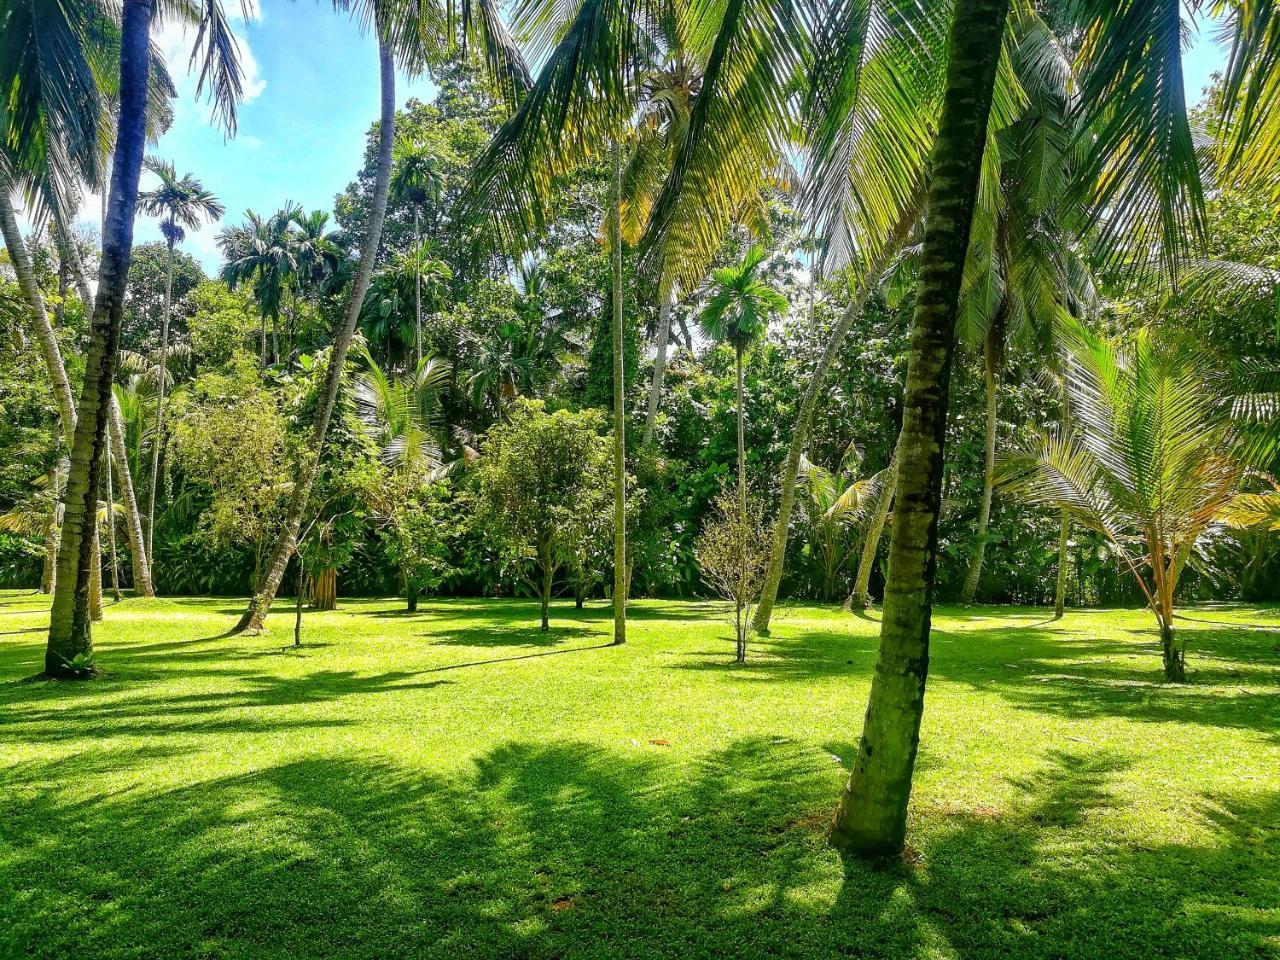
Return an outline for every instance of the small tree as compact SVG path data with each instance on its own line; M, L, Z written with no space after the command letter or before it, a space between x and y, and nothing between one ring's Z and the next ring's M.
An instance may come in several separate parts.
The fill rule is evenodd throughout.
M548 605L559 568L569 563L592 528L607 529L599 514L609 509L610 499L599 495L601 490L612 491L608 439L601 435L605 420L599 411L547 413L543 402L518 399L510 406L508 418L489 429L477 470L479 508L475 519L516 567L519 576L530 585L541 601L541 628L548 629Z
M404 491L393 508L379 511L384 518L379 528L387 556L398 568L407 599L406 612L416 612L420 593L438 587L450 570L448 546L452 508L447 500L444 484L426 483Z
M761 501L727 486L714 501L714 515L697 542L695 553L705 579L723 598L733 603L737 663L745 662L748 633L751 628L751 608L757 602L763 585L768 559L768 543Z

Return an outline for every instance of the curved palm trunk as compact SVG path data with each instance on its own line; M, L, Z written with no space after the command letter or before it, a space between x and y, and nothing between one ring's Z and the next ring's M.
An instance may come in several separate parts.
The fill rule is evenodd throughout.
M659 298L659 313L655 344L656 350L654 364L653 377L650 387L642 445L647 446L653 442L658 409L662 392L671 329L672 297L670 292L663 292Z
M626 537L625 392L622 262L622 245L620 219L621 185L621 149L616 139L612 145L612 191L609 221L612 290L613 394L615 440L614 451L614 579L613 595L614 629L614 645L623 645L626 640L626 609L629 578L627 567Z
M998 361L995 348L989 336L984 353L984 367L986 398L984 476L980 508L976 530L976 541L962 591L962 602L967 605L974 602L978 587L984 558L993 497L995 468L997 415L998 407Z
M370 282L384 222L391 171L395 123L395 72L392 50L379 27L379 56L381 89L379 151L371 214L362 244L358 269L348 299L344 321L335 338L328 363L323 396L316 413L309 445L298 473L278 542L266 571L246 609L233 631L260 630L278 591L290 558L294 552L303 516L319 466L319 460L344 373L347 358L362 304Z
M782 575L800 460L807 442L818 396L825 387L831 367L844 344L854 320L859 316L878 278L905 241L912 227L919 217L923 194L917 194L906 207L891 236L867 269L863 280L841 319L832 331L807 387L799 409L792 438L782 470L780 501L773 529L770 561L754 620L755 629L762 634L767 634Z
M906 818L924 703L948 398L958 300L971 227L995 77L1009 0L957 0L954 9L946 87L933 161L916 309L912 327L887 582L883 610L880 648L856 761L841 802L832 834L833 843L855 855L876 856L899 854L905 842Z
M78 655L92 653L89 595L96 542L96 512L98 491L132 243L133 224L144 145L149 59L149 33L155 0L125 0L121 36L120 93L119 121L106 226L104 232L99 289L94 308L83 383L71 450L61 538L45 668L50 675L64 674L66 665Z
M1068 560L1068 544L1070 528L1070 517L1066 510L1062 510L1060 518L1060 532L1054 608L1054 619L1061 619L1064 615Z
M166 394L167 358L172 296L174 243L171 239L167 243L167 260L166 287L162 325L162 332L157 369L158 389L148 497L146 535L146 554L154 559L154 529L161 449L163 445L164 411Z
M865 536L860 557L854 588L847 602L849 610L864 610L871 606L869 591L869 581L894 494L896 485L898 451L896 444L888 466L887 478L874 514Z
M131 473L125 441L125 429L119 405L113 392L111 397L108 425L108 438L111 456L125 511L125 525L130 554L134 594L152 598L155 594L149 560L150 552L144 541L142 521ZM62 244L68 252L74 284L87 312L94 310L94 299L82 260L71 236L63 231ZM56 225L62 231L62 220L57 220Z

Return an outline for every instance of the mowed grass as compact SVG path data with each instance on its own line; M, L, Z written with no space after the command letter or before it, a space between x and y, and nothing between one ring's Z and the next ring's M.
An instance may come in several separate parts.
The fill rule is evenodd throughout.
M1223 958L1280 956L1280 609L1229 606L1187 611L1192 683L1162 684L1151 616L1143 611L1072 612L1055 624L1037 609L938 610L907 857L879 868L840 858L825 834L860 734L879 624L826 607L795 605L783 609L772 637L754 642L746 666L733 666L731 634L716 603L636 602L627 647L609 647L609 608L558 606L550 634L538 632L532 602L430 601L411 616L395 601L342 601L337 612L306 615L305 648L290 649L292 612L282 603L267 636L219 638L241 607L233 600L129 600L110 608L96 643L108 676L89 683L21 682L40 666L48 600L0 593L0 956L310 958L938 957Z

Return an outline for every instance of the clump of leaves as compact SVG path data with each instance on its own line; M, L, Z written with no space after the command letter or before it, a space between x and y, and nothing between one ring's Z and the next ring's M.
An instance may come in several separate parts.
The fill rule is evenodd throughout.
M89 679L102 673L93 652L83 652L68 660L64 660L61 675L66 678L77 679Z
M764 581L768 558L767 545L769 541L764 520L764 509L761 500L735 488L725 487L715 500L713 516L698 539L695 554L705 580L721 596L733 604L737 662L745 662L748 635L751 628L751 610L759 598Z

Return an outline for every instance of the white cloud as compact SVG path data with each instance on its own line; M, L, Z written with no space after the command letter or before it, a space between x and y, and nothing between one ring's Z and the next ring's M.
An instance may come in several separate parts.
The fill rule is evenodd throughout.
M253 135L247 134L238 134L236 138L235 143L247 150L251 150L255 151L261 148L262 144L261 139Z
M154 40L178 89L178 101L175 105L175 116L186 112L186 108L194 101L198 78L198 70L192 71L191 55L197 35L196 29L189 25L170 21L165 23ZM238 4L233 4L233 11L228 15L232 23L232 33L237 42L242 79L243 94L241 104L250 103L262 94L267 82L261 75L260 67L254 56L244 27L245 23ZM248 0L250 21L261 20L261 13L256 0Z

